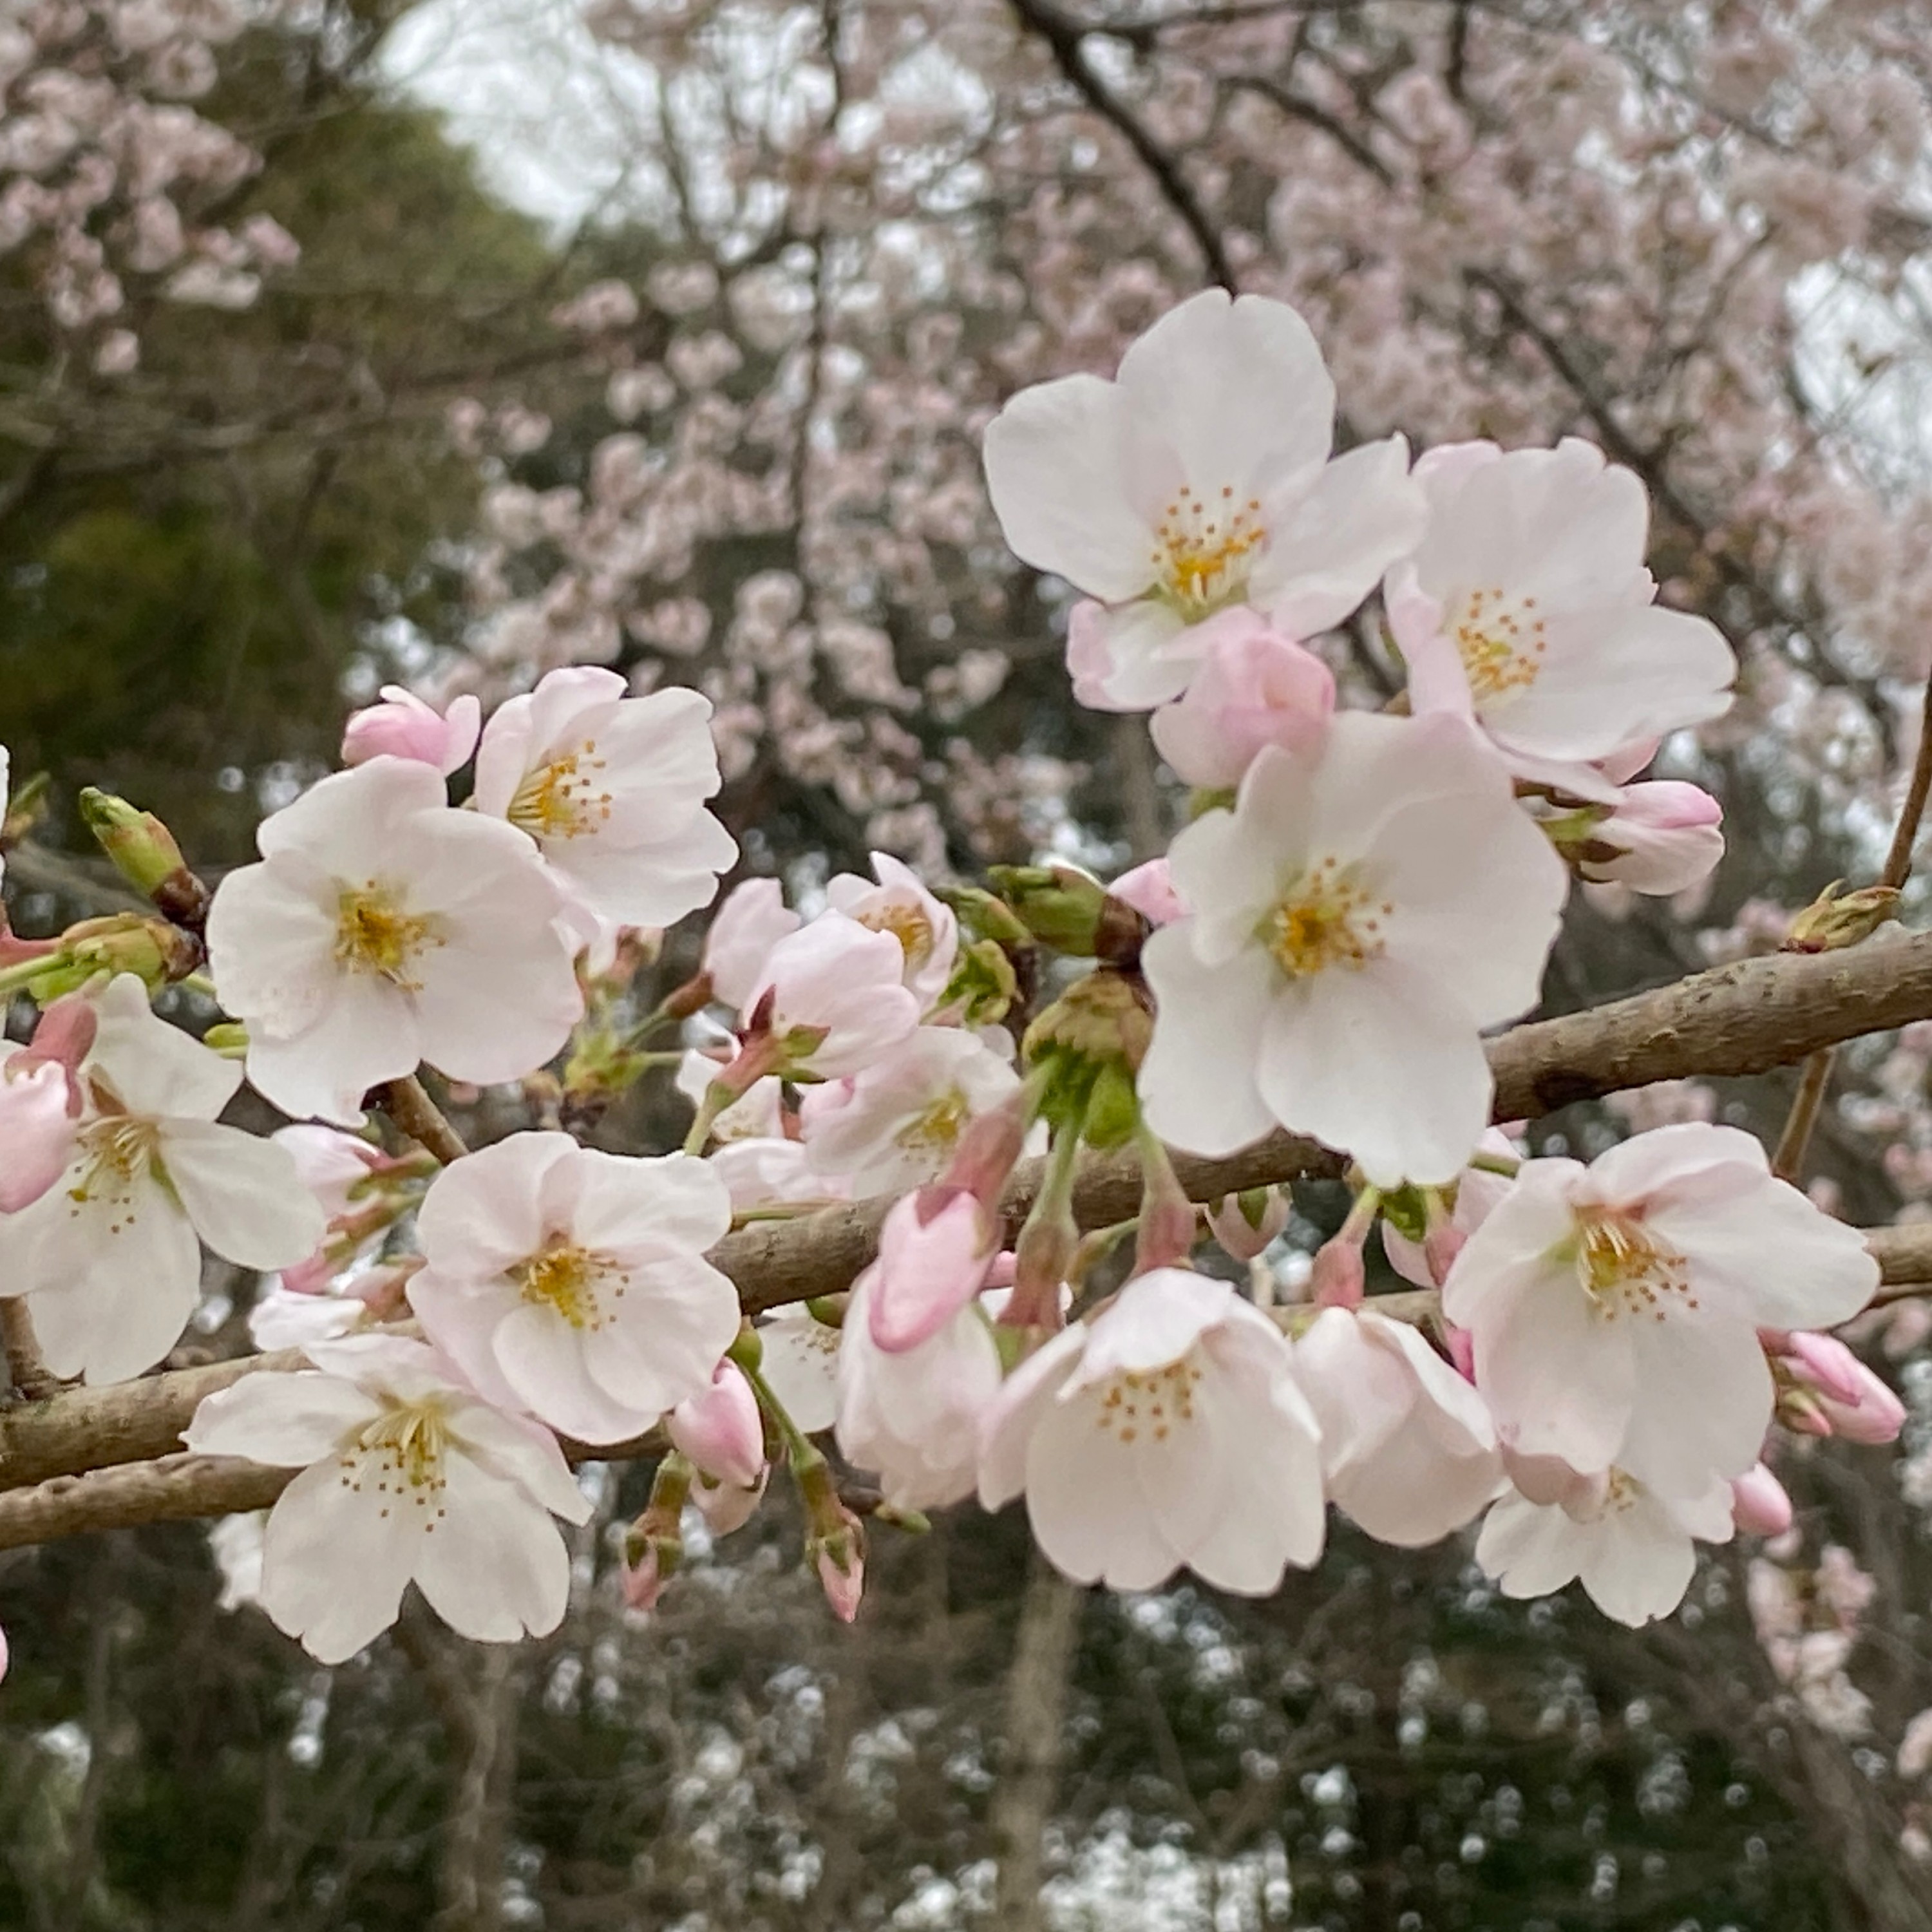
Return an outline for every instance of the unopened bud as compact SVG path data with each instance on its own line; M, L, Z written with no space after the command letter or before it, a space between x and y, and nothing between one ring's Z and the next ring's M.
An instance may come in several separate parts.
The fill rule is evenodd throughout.
M663 1588L678 1568L683 1556L680 1522L693 1478L692 1465L680 1453L673 1451L660 1461L645 1510L628 1528L625 1536L622 1587L626 1604L634 1610L653 1607Z
M78 800L82 818L104 853L130 884L170 916L196 930L206 917L210 898L206 886L187 866L175 839L160 819L118 797L91 787L82 790Z
M1018 976L1012 958L1000 942L988 937L960 948L952 975L937 1004L940 1010L957 1018L962 1025L995 1024L1004 1018L1019 997Z
M203 1044L227 1059L244 1058L248 1051L248 1036L245 1024L238 1022L222 1022L210 1026L202 1036Z
M993 866L988 874L1005 904L1034 940L1071 957L1092 958L1097 953L1096 939L1106 916L1106 892L1100 881L1074 866Z
M934 888L934 896L955 913L964 926L981 938L994 941L1000 947L1024 946L1030 943L1030 934L1008 905L992 893L974 886L941 886Z
M1286 1228L1290 1214L1289 1202L1282 1189L1266 1187L1248 1190L1238 1195L1224 1197L1207 1211L1207 1224L1216 1241L1235 1261L1245 1263L1258 1258Z
M816 1568L829 1604L841 1620L849 1624L855 1618L862 1594L864 1568L864 1534L862 1524L839 1498L830 1466L820 1456L811 1466L794 1472L807 1520L805 1553L807 1562Z
M1840 882L1835 880L1795 918L1782 950L1801 953L1814 953L1844 948L1864 940L1880 926L1896 917L1900 893L1897 889L1881 886L1868 886L1839 896Z
M1352 1309L1359 1306L1365 1297L1366 1274L1360 1243L1340 1234L1324 1244L1314 1255L1310 1277L1310 1298L1317 1306Z
M127 914L86 921L67 929L44 970L28 982L28 991L43 1004L82 988L99 974L133 974L153 992L188 976L206 962L203 950L194 936L164 920Z
M1743 1533L1765 1537L1780 1536L1790 1528L1793 1517L1792 1502L1781 1484L1762 1462L1731 1481L1735 1528Z

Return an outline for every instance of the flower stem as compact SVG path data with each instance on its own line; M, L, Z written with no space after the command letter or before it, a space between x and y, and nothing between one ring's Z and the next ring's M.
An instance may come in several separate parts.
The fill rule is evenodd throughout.
M446 1166L463 1157L468 1151L465 1144L413 1074L384 1084L380 1105L396 1126Z

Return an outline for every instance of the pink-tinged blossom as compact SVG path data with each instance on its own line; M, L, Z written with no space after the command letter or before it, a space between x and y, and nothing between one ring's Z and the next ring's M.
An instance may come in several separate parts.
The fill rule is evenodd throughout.
M1478 1394L1410 1326L1365 1308L1324 1310L1295 1342L1292 1355L1296 1378L1319 1424L1328 1498L1376 1540L1408 1548L1432 1544L1470 1522L1496 1494L1504 1480L1494 1424Z
M749 1489L759 1484L765 1464L763 1421L757 1398L743 1372L731 1360L720 1361L707 1388L674 1405L665 1421L673 1445L689 1459L699 1472L717 1481Z
M1477 1540L1476 1562L1511 1599L1544 1597L1578 1580L1598 1610L1616 1621L1635 1628L1672 1613L1682 1600L1696 1569L1694 1540L1717 1544L1729 1541L1733 1531L1730 1485L1715 1480L1687 1498L1657 1494L1622 1468L1612 1468L1583 1485L1562 1503L1538 1504L1518 1493L1506 1496L1491 1508Z
M422 1342L370 1335L308 1345L318 1372L258 1372L202 1401L184 1438L194 1451L301 1470L275 1504L264 1533L260 1603L272 1619L323 1664L343 1663L395 1622L406 1586L414 1581L433 1610L460 1634L480 1642L506 1642L555 1630L567 1604L571 1565L553 1516L580 1524L592 1514L552 1435L482 1401L447 1360Z
M987 1418L980 1454L980 1496L994 1510L1024 1492L1034 1533L1046 1557L1072 1580L1125 1589L1156 1588L1184 1565L1213 1586L1244 1595L1273 1592L1288 1564L1308 1568L1319 1558L1325 1529L1318 1425L1295 1382L1289 1346L1269 1320L1237 1295L1231 1285L1178 1269L1159 1269L1133 1279L1100 1314L1054 1336L1007 1379Z
M1106 889L1108 895L1141 913L1154 926L1159 927L1186 916L1187 909L1173 886L1168 861L1164 856L1145 862L1118 877Z
M922 1016L935 1006L951 977L958 950L957 922L953 912L930 892L904 863L884 853L872 854L876 883L855 874L837 874L826 884L827 901L834 910L870 930L892 934L902 948L904 985L916 999Z
M977 1197L963 1187L935 1184L904 1196L891 1208L881 1228L874 1283L868 1304L872 1342L882 1350L899 1353L916 1348L949 1324L962 1308L969 1306L985 1285L998 1249L997 1229Z
M850 1198L850 1190L842 1180L818 1174L811 1166L803 1144L784 1137L739 1136L713 1148L706 1156L706 1164L726 1188L734 1214L780 1204L826 1203Z
M556 924L562 898L526 837L496 820L448 806L442 778L427 764L385 756L326 778L262 825L256 836L263 861L230 872L217 889L207 929L211 966L224 1007L248 1027L248 1077L264 1096L290 1114L359 1125L366 1090L430 1061L452 1078L484 1084L521 1078L560 1052L583 1010L569 946Z
M425 1264L410 1283L409 1299L430 1340L451 1356L485 1398L530 1413L581 1440L610 1443L641 1434L680 1401L706 1390L740 1324L736 1294L729 1280L702 1258L730 1226L726 1190L705 1162L680 1154L645 1160L583 1148L562 1132L522 1132L458 1160L436 1178L418 1211L417 1227Z
M1743 1474L1731 1480L1734 1527L1742 1533L1768 1538L1780 1536L1790 1528L1794 1517L1792 1500L1778 1478L1760 1461Z
M1693 784L1658 779L1623 786L1609 815L1594 820L1578 840L1577 865L1580 876L1592 883L1619 884L1647 896L1669 896L1698 884L1716 867L1724 852L1721 808L1714 797Z
M1690 1122L1634 1136L1586 1167L1570 1160L1530 1160L1461 1251L1443 1292L1445 1316L1473 1334L1477 1379L1507 1446L1526 1455L1555 1456L1586 1473L1619 1466L1643 1486L1672 1497L1694 1496L1751 1468L1772 1416L1772 1383L1757 1330L1836 1325L1863 1309L1878 1285L1878 1267L1857 1232L1825 1215L1797 1190L1773 1176L1760 1143L1739 1130Z
M1286 1228L1291 1214L1291 1204L1286 1189L1274 1188L1264 1190L1258 1214L1250 1216L1250 1195L1232 1195L1223 1198L1205 1210L1206 1224L1216 1241L1234 1260L1245 1263L1258 1258Z
M1804 1432L1834 1435L1862 1444L1880 1445L1897 1441L1906 1420L1905 1406L1889 1386L1835 1336L1802 1331L1779 1337L1773 1348L1787 1385L1780 1411L1782 1418Z
M793 1075L826 1080L855 1073L911 1035L920 1020L921 1003L903 982L908 956L896 933L872 930L836 912L828 913L779 942L769 955L748 1005L747 1018L757 1019L776 1046L779 1065Z
M844 1178L854 1198L904 1191L935 1178L950 1160L968 1123L1006 1101L1021 1084L1011 1066L974 1034L960 1029L922 1027L878 1060L847 1079L808 1089L800 1106L800 1131L808 1162L816 1172Z
M950 1504L970 1494L976 1485L980 1426L1001 1386L1001 1360L988 1322L976 1303L969 1302L923 1341L910 1349L886 1351L874 1340L872 1306L880 1271L876 1264L862 1272L854 1285L838 1357L836 1432L841 1452L855 1467L877 1472L886 1502L898 1508L926 1510Z
M52 1061L33 1062L26 1053L15 1053L0 1066L0 1213L15 1214L41 1198L66 1170L74 1144L76 1124L70 1108L70 1076L62 1066Z
M781 882L770 878L744 880L721 901L706 931L700 969L709 976L714 998L735 1010L746 1006L773 946L802 925L801 916L784 906Z
M1507 772L1475 734L1454 721L1342 713L1334 718L1318 760L1264 749L1244 776L1233 810L1209 812L1176 837L1169 856L1174 881L1192 916L1162 928L1147 940L1142 963L1157 1002L1152 1042L1138 1076L1148 1125L1171 1145L1210 1156L1230 1154L1280 1125L1352 1154L1376 1185L1446 1184L1459 1173L1485 1127L1493 1087L1480 1033L1533 1006L1568 884L1564 868L1515 802Z
M1335 706L1334 676L1319 658L1245 607L1220 612L1199 628L1202 662L1183 697L1156 711L1149 723L1154 746L1178 776L1190 786L1216 790L1235 788L1259 751L1270 744L1304 755L1317 752Z
M475 802L480 812L506 820L532 838L572 902L607 926L664 927L712 901L719 874L736 862L736 844L706 806L721 784L707 699L695 691L674 687L634 698L621 675L597 668L578 667L550 671L530 694L508 700L489 719L478 749Z
M481 702L473 694L456 696L444 713L403 686L383 686L380 703L352 712L345 724L340 756L344 766L356 766L384 754L424 764L446 777L466 763L476 748L482 726Z
M322 1211L299 1184L290 1156L268 1141L216 1122L241 1082L239 1068L152 1014L144 985L132 975L120 975L100 992L94 1040L80 1075L87 1104L76 1123L62 1183L18 1212L0 1216L0 1284L26 1295L38 1341L52 1372L95 1383L125 1380L159 1362L178 1340L200 1296L202 1243L242 1267L268 1270L291 1264L312 1251L324 1231Z
M1442 710L1478 722L1522 776L1539 776L1549 766L1609 758L1631 744L1719 716L1728 708L1737 664L1728 644L1708 621L1655 605L1655 585L1645 567L1649 508L1642 482L1581 440L1566 439L1555 448L1502 452L1486 442L1448 446L1419 458L1414 475L1429 496L1429 528L1413 554L1390 572L1385 592L1391 628L1408 665L1410 701L1418 716Z
M1076 607L1069 645L1078 698L1110 710L1142 710L1179 696L1199 664L1205 620L1237 603L1252 606L1291 637L1308 637L1344 620L1420 533L1426 512L1400 436L1359 447L1332 462L1334 389L1307 325L1286 304L1210 289L1178 306L1126 350L1114 382L1082 374L1035 386L1013 398L987 429L983 452L989 494L1009 544L1027 563L1061 576L1096 602Z

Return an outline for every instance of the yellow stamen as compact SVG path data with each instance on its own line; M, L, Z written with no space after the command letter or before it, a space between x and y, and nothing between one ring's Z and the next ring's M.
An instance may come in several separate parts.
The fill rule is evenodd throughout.
M1512 598L1498 586L1470 592L1457 615L1452 608L1449 632L1456 645L1474 698L1478 704L1492 702L1528 688L1537 679L1546 648L1544 620L1534 616L1535 598Z
M558 1243L530 1257L512 1273L525 1301L550 1306L572 1328L596 1331L607 1320L599 1298L610 1282L616 1284L607 1290L613 1300L622 1298L627 1278L609 1258L566 1243Z
M1156 1442L1166 1442L1174 1426L1196 1420L1193 1394L1204 1372L1190 1357L1154 1370L1117 1373L1098 1393L1096 1424L1101 1432L1117 1434L1121 1443L1132 1444L1145 1431Z
M1156 574L1156 592L1190 622L1196 622L1238 599L1248 581L1257 555L1265 546L1268 535L1260 520L1262 505L1257 498L1237 503L1232 486L1224 486L1210 500L1183 484L1165 508L1149 558Z
M1644 1226L1637 1216L1624 1210L1586 1207L1576 1210L1575 1264L1579 1280L1600 1318L1611 1322L1624 1315L1648 1316L1662 1322L1673 1301L1687 1310L1696 1310L1700 1304L1690 1287L1683 1257Z
M1392 902L1375 899L1350 868L1326 857L1299 879L1262 922L1258 934L1283 973L1292 979L1309 976L1336 965L1358 970L1384 950L1383 924L1394 910Z
M396 1404L368 1424L347 1443L338 1459L341 1485L359 1494L372 1480L377 1495L392 1495L398 1503L406 1498L422 1514L422 1526L427 1534L447 1514L440 1501L447 1480L443 1464L452 1438L442 1405L433 1398ZM391 1505L385 1503L380 1514L388 1516Z
M358 887L344 887L339 893L335 958L352 973L367 973L382 977L405 992L421 991L422 982L412 970L423 951L444 943L432 918L410 913L400 891L389 882L371 879Z
M507 814L510 821L537 838L572 838L598 830L611 815L614 794L602 788L598 775L606 769L606 761L596 755L596 740L587 739L578 748L528 774L513 797Z

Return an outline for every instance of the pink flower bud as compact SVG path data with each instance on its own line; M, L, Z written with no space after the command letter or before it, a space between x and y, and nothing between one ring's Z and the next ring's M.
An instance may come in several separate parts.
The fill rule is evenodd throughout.
M80 1066L94 1046L98 1025L98 1011L92 1000L79 995L70 995L56 1000L43 1010L36 1024L30 1045L20 1058L31 1064L54 1064L62 1066L70 1077L70 1112L78 1117L83 1102L76 1081Z
M746 1489L758 1484L764 1462L763 1423L758 1400L747 1378L734 1364L727 1360L718 1364L710 1388L676 1405L670 1412L666 1428L674 1444L712 1482Z
M889 1353L901 1353L918 1346L938 1333L980 1292L995 1250L994 1233L975 1197L968 1191L940 1184L922 1189L902 1198L889 1213L881 1232L877 1281L872 1299L870 1331L874 1345Z
M742 1526L754 1515L764 1495L769 1474L769 1466L760 1468L756 1482L748 1487L728 1482L714 1482L701 1476L693 1485L690 1496L713 1535L724 1536Z
M1334 708L1334 679L1321 660L1246 606L1222 611L1200 627L1196 636L1209 641L1200 668L1182 698L1154 712L1150 727L1156 747L1179 776L1190 785L1220 790L1236 786L1262 749L1274 745L1296 753L1310 753L1319 745Z
M661 1576L657 1552L653 1544L646 1543L635 1564L627 1559L622 1568L621 1586L625 1603L632 1610L646 1611L655 1607L667 1580Z
M1735 1528L1744 1533L1766 1537L1780 1536L1790 1528L1793 1516L1792 1502L1783 1486L1765 1465L1760 1462L1732 1482Z
M1216 1243L1235 1261L1244 1263L1258 1258L1286 1226L1290 1211L1288 1199L1282 1189L1250 1190L1245 1195L1225 1196L1207 1211L1207 1223Z
M345 727L340 754L345 765L357 765L383 754L429 764L446 776L462 765L474 751L481 729L481 702L472 694L460 695L452 702L446 715L402 687L387 685L382 688L382 702L352 713Z
M1365 1291L1366 1273L1360 1241L1339 1234L1323 1245L1314 1256L1310 1280L1311 1298L1317 1306L1353 1309L1362 1303Z
M1675 781L1651 781L1624 787L1614 811L1591 828L1587 847L1578 863L1582 877L1593 882L1621 884L1639 892L1664 896L1686 890L1703 879L1718 864L1724 849L1718 800L1694 784Z
M1147 861L1118 877L1106 889L1108 896L1126 904L1158 927L1186 916L1186 908L1172 884L1168 860L1163 856Z
M830 1547L820 1547L817 1552L817 1568L829 1605L842 1621L849 1624L855 1620L863 1592L863 1556L854 1540L842 1565Z
M64 1173L74 1144L74 1122L70 1111L70 1082L66 1069L53 1060L32 1064L26 1054L15 1054L0 1070L0 1212L19 1212L48 1192Z
M1836 1338L1811 1331L1794 1331L1785 1337L1780 1352L1800 1367L1804 1378L1817 1390L1841 1402L1856 1404L1862 1393L1861 1378L1868 1372L1850 1348Z
M1906 1418L1904 1407L1894 1391L1842 1342L1829 1336L1800 1331L1786 1336L1781 1352L1796 1387L1780 1403L1780 1418L1804 1432L1836 1435L1861 1444L1880 1444L1896 1441Z

